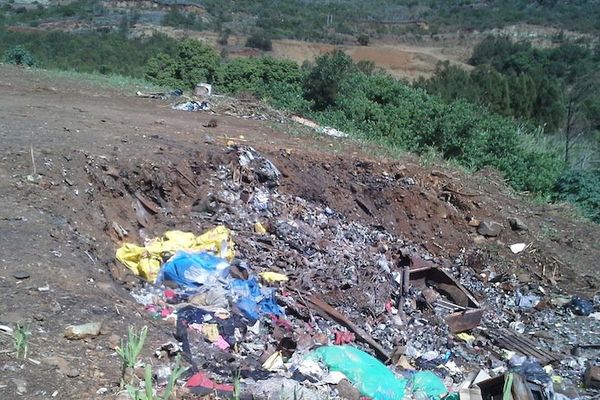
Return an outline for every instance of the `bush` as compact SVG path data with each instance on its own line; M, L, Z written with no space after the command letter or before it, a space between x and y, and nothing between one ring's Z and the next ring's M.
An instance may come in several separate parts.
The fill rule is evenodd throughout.
M341 51L337 50L317 58L314 67L311 68L303 84L306 99L314 102L317 110L321 110L334 105L338 96L338 92L345 79L349 78L351 74L356 68L350 57Z
M199 41L192 39L186 39L178 44L174 56L172 56L162 53L150 59L146 65L145 70L145 77L152 82L165 86L176 87L194 87L197 83L204 82L213 82L219 67L219 57L215 50Z
M3 57L3 62L11 64L31 67L35 67L38 65L37 61L33 55L26 49L23 46L17 45L5 51Z
M365 34L360 34L357 39L358 43L362 46L368 46L370 42L370 38L369 36Z
M261 31L262 32L257 32L248 37L246 43L246 47L254 48L259 49L265 51L272 51L272 42L271 38Z
M570 170L564 173L558 180L554 188L555 192L553 196L554 200L567 201L575 204L581 210L582 214L595 222L600 223L600 170Z

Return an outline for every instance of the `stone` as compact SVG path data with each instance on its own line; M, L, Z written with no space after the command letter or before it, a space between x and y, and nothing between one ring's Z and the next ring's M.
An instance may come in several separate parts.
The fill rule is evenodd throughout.
M66 372L65 374L67 377L74 378L79 376L80 374L79 370L75 368L69 368Z
M584 382L586 387L589 388L600 389L600 366L594 365L589 365L586 370L584 376Z
M483 220L480 224L477 230L478 234L488 237L494 237L499 235L503 228L501 224L491 220Z
M20 270L13 273L13 277L19 280L23 280L29 278L30 276L30 274L28 272Z
M16 392L18 395L22 395L26 393L27 393L27 383L25 380L21 379L14 378L12 381L15 384L16 388Z
M508 221L513 231L526 231L528 230L528 226L520 219L516 217L512 217L508 219Z
M67 339L76 340L100 335L102 324L101 322L90 322L82 325L68 326L65 330L65 336Z
M352 385L348 380L344 379L338 383L336 387L341 399L348 400L360 400L360 393L357 388Z
M117 334L112 334L108 339L108 348L112 350L114 350L121 345L121 340L120 336L116 335Z

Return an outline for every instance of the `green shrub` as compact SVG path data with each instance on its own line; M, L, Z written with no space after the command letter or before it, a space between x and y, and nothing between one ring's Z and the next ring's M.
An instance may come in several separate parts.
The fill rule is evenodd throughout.
M589 218L593 221L600 223L600 170L570 170L564 173L558 180L554 188L553 200L567 201L576 205L581 211L583 215Z
M259 49L265 51L272 51L272 41L270 37L263 31L259 31L254 33L246 39L246 47L254 48Z
M237 58L221 65L215 81L218 89L224 92L231 93L247 92L261 97L269 94L270 88L276 84L285 84L293 86L299 86L301 77L300 69L295 62L287 60L281 60L270 57L261 57L259 58Z
M178 44L174 56L162 53L157 55L149 60L145 68L145 77L150 81L163 86L178 87L194 87L197 83L204 82L213 82L216 77L217 71L219 67L219 57L215 50L200 41L193 39L186 39Z
M26 49L23 46L17 45L5 51L3 57L3 62L16 65L21 65L31 67L35 67L38 65L37 61L33 55Z

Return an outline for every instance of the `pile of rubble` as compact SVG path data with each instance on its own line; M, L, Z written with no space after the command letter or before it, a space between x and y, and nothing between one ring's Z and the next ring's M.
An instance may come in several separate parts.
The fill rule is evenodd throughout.
M156 353L166 360L180 352L189 364L186 387L197 394L218 393L227 397L240 390L242 397L269 398L361 398L391 399L404 397L477 399L510 396L521 399L581 398L599 394L600 300L567 296L556 287L545 287L538 283L522 284L513 273L484 274L475 254L463 252L454 260L438 259L409 238L395 236L378 226L365 226L349 220L331 208L279 192L280 172L273 163L248 146L233 145L226 150L235 154L236 162L217 166L211 193L191 210L193 217L213 222L216 228L200 236L181 232L172 232L134 249L138 258L131 259L118 252L118 259L149 282L131 291L133 296L156 318L172 321L177 342L166 344ZM391 373L384 378L381 366ZM430 376L417 371L432 371Z

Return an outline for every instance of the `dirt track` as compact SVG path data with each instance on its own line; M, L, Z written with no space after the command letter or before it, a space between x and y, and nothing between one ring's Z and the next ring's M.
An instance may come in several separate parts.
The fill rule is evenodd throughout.
M433 254L450 261L463 251L478 248L487 256L486 264L518 274L527 271L523 279L548 286L556 283L572 291L592 294L598 290L599 227L575 220L557 207L530 205L508 190L492 172L473 176L416 165L413 160L392 161L364 156L365 151L355 144L339 144L337 139L283 133L298 130L286 124L254 121L218 115L218 128L203 127L213 115L173 111L165 101L143 99L78 81L50 78L48 74L0 66L0 136L3 144L0 165L0 288L3 294L0 309L0 325L27 322L31 328L30 361L16 362L8 351L1 352L0 398L14 398L18 379L26 381L28 390L21 398L47 398L57 390L57 399L96 398L96 390L105 387L114 392L119 380L119 361L113 350L118 338L124 338L128 325L153 325L147 352L170 338L171 329L162 323L146 319L121 284L132 286L138 282L113 260L119 240L112 226L115 221L130 233L129 241L139 239L140 233L159 236L165 229L200 230L207 228L187 217L190 209L210 185L212 166L227 162L225 147L229 140L251 145L268 157L284 173L280 191L326 205L350 218L412 239ZM132 204L134 192L151 193L169 187L163 199L168 214L155 216L141 233ZM63 337L65 326L95 320L104 321L102 336L85 341L69 341ZM498 239L481 239L467 222L467 218L496 220L506 226ZM111 173L139 186L112 191L104 179ZM518 216L528 224L529 232L517 233L508 229L507 217ZM517 256L511 254L506 245L517 242L533 243L531 249ZM12 350L9 337L0 333L1 350ZM26 271L31 277L20 281L13 276L18 271ZM35 167L30 156L33 148Z

